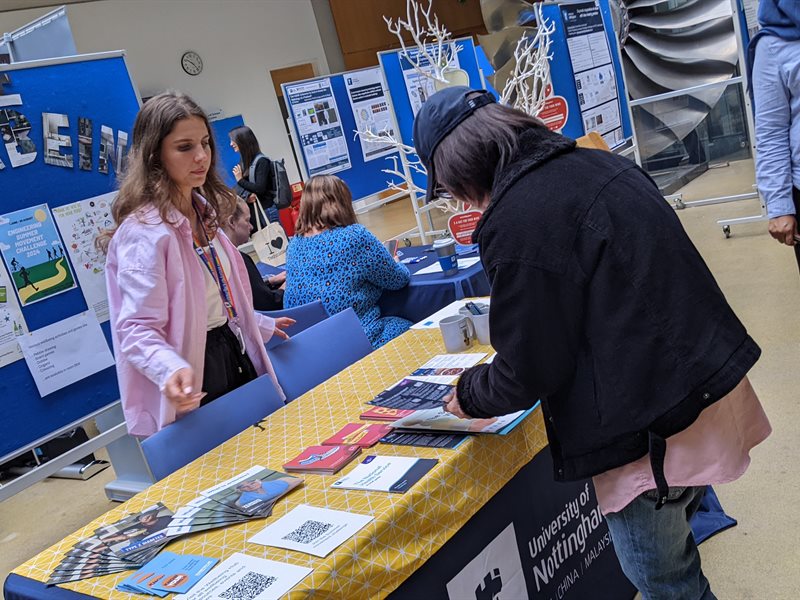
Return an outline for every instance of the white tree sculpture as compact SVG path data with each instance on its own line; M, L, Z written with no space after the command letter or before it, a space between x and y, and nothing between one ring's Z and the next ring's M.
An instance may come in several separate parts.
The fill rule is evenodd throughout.
M417 155L414 147L405 144L392 135L385 133L376 134L368 131L358 131L355 135L366 142L378 144L383 147L390 146L402 154L408 167L407 173L403 168L399 156L386 157L393 163L391 168L381 169L384 173L402 180L402 183L398 184L391 180L387 182L389 189L406 192L413 191L418 195L425 196L426 190L415 184L412 174L417 173L427 176L427 169ZM441 197L436 205L444 212L459 212L464 209L461 203L450 198Z
M454 71L458 48L453 46L451 34L432 11L432 0L428 0L427 8L423 8L418 0L406 0L406 17L395 19L384 17L389 31L397 36L401 47L400 53L420 75L437 83L437 89L451 84L447 77L448 72ZM514 53L515 65L504 85L500 101L535 117L544 106L546 90L550 81L550 38L555 29L554 24L546 22L542 14L541 4L537 2L535 6L538 27L530 28L531 35L524 35L518 42ZM427 174L426 168L418 158L414 148L403 143L394 136L384 133L377 134L366 131L359 131L355 134L365 141L392 147L401 153L409 169L404 169L398 156L392 156L393 167L381 170L404 183L387 182L391 189L424 195L426 191L415 184L412 177L414 173ZM444 212L461 212L464 208L462 203L449 198L440 198L436 205ZM409 34L416 48L416 53L412 52L407 45L404 33Z
M456 58L456 49L450 47L451 34L444 26L440 24L437 16L432 11L432 0L428 0L427 10L423 8L416 0L407 0L407 13L405 19L398 18L396 20L383 16L390 32L396 35L401 45L401 55L406 58L415 70L424 77L432 79L445 85L449 83L445 73L453 68ZM413 55L407 46L402 32L409 32L416 47L417 54ZM430 65L431 69L424 69L425 65Z
M550 72L550 55L551 36L555 29L554 23L545 21L542 11L541 3L536 3L535 8L538 25L532 35L524 35L518 40L514 55L515 65L504 85L500 99L500 103L512 106L532 116L536 117L543 107L546 99L546 91L551 81Z

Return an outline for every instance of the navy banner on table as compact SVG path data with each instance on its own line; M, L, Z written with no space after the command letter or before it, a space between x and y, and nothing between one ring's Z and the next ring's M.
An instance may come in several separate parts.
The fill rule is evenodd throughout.
M393 598L419 598L457 600L518 600L524 598L555 600L573 599L620 600L634 597L636 591L621 571L605 521L600 512L591 481L560 483L553 482L550 449L544 449L467 522L465 526L392 594Z

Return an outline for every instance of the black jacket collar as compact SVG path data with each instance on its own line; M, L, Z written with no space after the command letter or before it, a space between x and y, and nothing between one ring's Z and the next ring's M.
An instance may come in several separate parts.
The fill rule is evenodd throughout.
M574 140L553 132L543 126L538 126L529 129L520 134L518 146L506 164L498 168L495 174L490 203L473 234L473 244L477 241L479 233L489 216L493 207L512 186L522 177L535 168L557 156L573 150L577 144Z

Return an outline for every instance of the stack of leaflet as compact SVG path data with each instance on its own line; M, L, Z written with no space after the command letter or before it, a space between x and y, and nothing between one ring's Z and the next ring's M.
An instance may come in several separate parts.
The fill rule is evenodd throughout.
M337 472L361 453L362 448L367 448L376 444L386 435L391 432L391 428L384 424L349 423L333 436L324 441L319 445L307 448L293 460L283 465L284 469L289 472L295 472L325 474L333 474Z
M52 573L47 583L49 585L69 582L139 568L150 561L170 540L171 536L166 532L173 515L172 511L162 504L158 503L141 512L129 515L117 522L97 529L92 537L80 541L73 546Z
M219 559L193 555L180 555L165 551L158 555L139 570L116 586L117 590L128 593L143 594L164 597L171 593L183 594L187 592L217 563Z
M320 445L308 447L290 462L284 464L283 468L289 472L320 474L334 474L350 462L361 453L361 447L357 445L343 446L330 446Z
M390 423L406 418L411 419L421 411L430 410L443 411L445 398L455 389L452 384L467 370L485 357L487 353L468 353L464 354L447 354L434 356L409 376L383 392L370 402L374 407L362 414L360 419L385 421ZM458 431L416 430L409 428L404 430L394 429L380 440L383 444L453 449L462 444L469 434Z
M177 510L167 530L169 536L175 536L222 527L269 516L276 501L302 483L302 479L271 470L260 466L255 466L234 477L201 492L200 496Z
M445 384L407 378L402 380L390 388L378 394L369 404L376 406L406 410L417 410L442 407L444 403L444 398L454 390L454 386Z
M457 432L475 434L492 434L505 435L509 433L521 423L527 415L534 411L535 407L524 411L520 411L499 417L493 417L482 419L461 419L447 412L442 408L415 411L415 413L391 423L390 426L399 432L417 432L424 431L428 432L451 433Z

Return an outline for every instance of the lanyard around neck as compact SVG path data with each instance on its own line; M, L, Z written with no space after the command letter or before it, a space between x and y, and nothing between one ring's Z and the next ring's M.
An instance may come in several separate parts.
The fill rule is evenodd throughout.
M199 242L193 237L193 243L195 251L211 275L218 288L223 305L224 305L230 322L234 323L238 323L238 315L234 301L231 293L228 279L225 273L218 255L214 246L209 240L204 221L197 203L193 200L193 207L198 217L202 234L209 249L208 254Z

